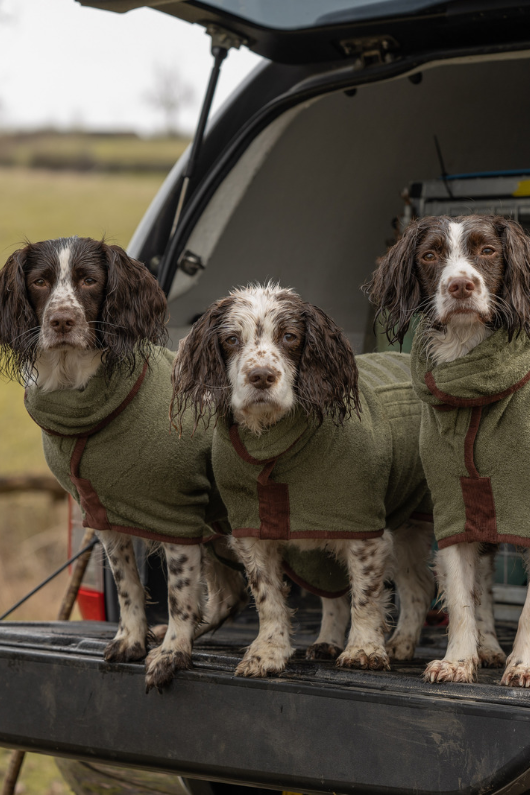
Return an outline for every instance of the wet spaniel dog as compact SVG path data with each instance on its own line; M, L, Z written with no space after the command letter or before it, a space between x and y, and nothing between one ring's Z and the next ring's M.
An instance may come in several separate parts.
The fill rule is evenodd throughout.
M530 241L518 223L499 216L470 216L459 217L425 217L413 221L400 239L381 260L366 290L375 306L390 340L402 343L414 315L419 312L423 317L422 340L434 365L452 362L467 354L499 328L505 328L510 335L530 332ZM448 649L444 660L431 662L424 673L427 681L474 681L478 661L484 666L501 667L506 659L495 636L492 593L495 545L474 543L456 543L437 552L436 570L442 593L450 617ZM528 659L528 626L520 626L511 660ZM508 666L503 684L530 684L530 677L520 679Z
M1 369L5 375L34 384L42 391L77 390L81 394L100 366L109 378L117 369L132 372L137 358L145 357L150 344L163 344L166 338L166 299L156 280L141 263L130 258L120 247L91 239L74 237L31 244L13 254L0 272L0 337ZM203 622L190 630L198 636L224 621L231 612L246 603L246 588L242 576L205 555L201 558L200 545L187 546L185 556L179 544L163 543L169 569L168 584L170 606L183 598L189 599L189 614L203 617ZM118 590L121 617L117 636L105 649L105 659L114 663L145 658L147 630L144 591L139 578L131 536L111 530L100 530L98 535L107 552ZM171 665L160 666L159 649L154 649L147 661L147 687L166 685L173 675ZM203 593L198 597L201 604L191 604L201 589L183 589L182 582L190 583L193 562L198 556L199 582L200 568L208 586L209 600L202 611ZM188 637L191 624L189 620L175 629L171 642L179 649L179 631L186 633L186 645L192 650ZM171 657L164 647L166 663Z
M177 426L180 413L190 405L195 408L197 422L221 416L265 440L268 432L297 406L302 408L308 418L319 423L330 414L339 425L357 409L357 369L351 346L342 331L321 309L303 301L294 291L271 284L238 289L209 308L180 345L175 363L173 417ZM319 638L307 655L310 659L322 656L337 657L344 646L345 633L351 616L352 626L346 650L338 658L338 665L378 669L389 668L389 657L411 659L432 595L432 581L426 563L430 548L431 526L417 528L424 523L409 521L394 536L394 551L397 562L396 582L401 600L400 620L385 652L382 630L385 618L383 583L391 555L392 539L388 530L380 538L339 540L309 539L278 541L247 537L232 538L233 547L244 564L259 615L260 631L236 671L237 675L258 676L281 672L293 651L290 642L290 618L281 568L281 547L293 543L303 550L325 549L343 563L349 572L352 589L351 611L345 598L324 601L324 618Z

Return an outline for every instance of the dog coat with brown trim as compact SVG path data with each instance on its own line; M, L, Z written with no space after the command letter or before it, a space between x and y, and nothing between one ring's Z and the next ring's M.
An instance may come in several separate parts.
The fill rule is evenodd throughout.
M229 532L225 509L214 483L211 461L212 429L198 428L193 434L194 422L190 414L184 416L182 437L170 430L169 409L172 394L171 373L174 354L167 350L153 346L148 363L140 360L132 373L116 372L107 379L101 369L89 381L84 390L62 390L46 393L34 386L26 388L25 404L29 414L42 429L45 456L50 469L61 484L82 507L85 525L98 530L114 530L158 541L189 544L211 540L218 531Z
M407 354L384 353L357 356L361 417L353 416L340 427L327 417L321 425L309 422L299 408L258 437L239 425L219 419L213 439L213 464L216 481L227 509L234 536L284 541L298 539L368 539L380 536L385 528L395 528L417 511L426 495L427 489L419 455L420 404L412 390L410 378L410 358ZM323 564L322 553L303 553L288 545L285 549L286 564L296 579L313 585L320 574L328 587L317 586L326 595L336 594L338 579L347 589L347 574L337 565ZM330 568L329 577L323 570Z
M426 475L434 503L434 529L440 548L461 542L513 543L530 547L530 515L528 499L530 492L530 439L529 428L530 406L530 341L523 333L509 341L507 332L500 328L466 355L452 362L435 365L427 357L420 330L415 339L412 352L412 371L414 388L422 401L420 449Z

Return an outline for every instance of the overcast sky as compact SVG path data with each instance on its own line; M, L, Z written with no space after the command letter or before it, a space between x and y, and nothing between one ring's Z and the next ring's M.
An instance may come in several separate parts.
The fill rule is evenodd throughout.
M119 14L83 7L73 0L0 0L0 124L1 128L30 129L45 125L65 128L82 126L92 129L131 129L147 134L162 129L163 118L145 99L154 82L157 68L174 69L194 90L195 100L182 114L180 122L187 133L193 129L211 67L210 40L202 28L151 9L141 9ZM214 105L214 111L261 59L244 48L238 51L232 50L224 63Z

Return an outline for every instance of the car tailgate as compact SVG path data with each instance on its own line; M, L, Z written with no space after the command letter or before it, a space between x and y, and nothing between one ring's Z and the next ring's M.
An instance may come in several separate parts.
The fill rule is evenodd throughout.
M530 756L530 695L526 690L501 688L499 671L482 671L478 685L427 685L421 681L422 660L399 664L392 673L338 670L332 663L305 661L301 647L282 677L252 680L233 676L242 648L255 633L254 621L243 620L198 643L193 655L194 669L179 673L167 691L145 693L143 664L109 664L103 661L103 649L116 626L94 622L46 623L6 623L0 627L0 743L4 745L56 755L176 772L189 776L312 792L493 792L528 769ZM308 643L316 626L316 616L298 615L297 647ZM436 635L431 632L420 652L432 656Z

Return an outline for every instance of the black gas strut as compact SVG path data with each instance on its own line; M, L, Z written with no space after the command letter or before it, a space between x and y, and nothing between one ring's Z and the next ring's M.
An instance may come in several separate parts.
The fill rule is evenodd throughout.
M194 172L199 156L204 137L205 130L223 62L231 48L238 49L244 41L234 34L215 25L210 25L205 29L212 40L211 50L214 60L193 141L189 158L184 171L182 185L170 235L170 241L165 255L170 256L171 243L177 229L184 205L189 184Z

